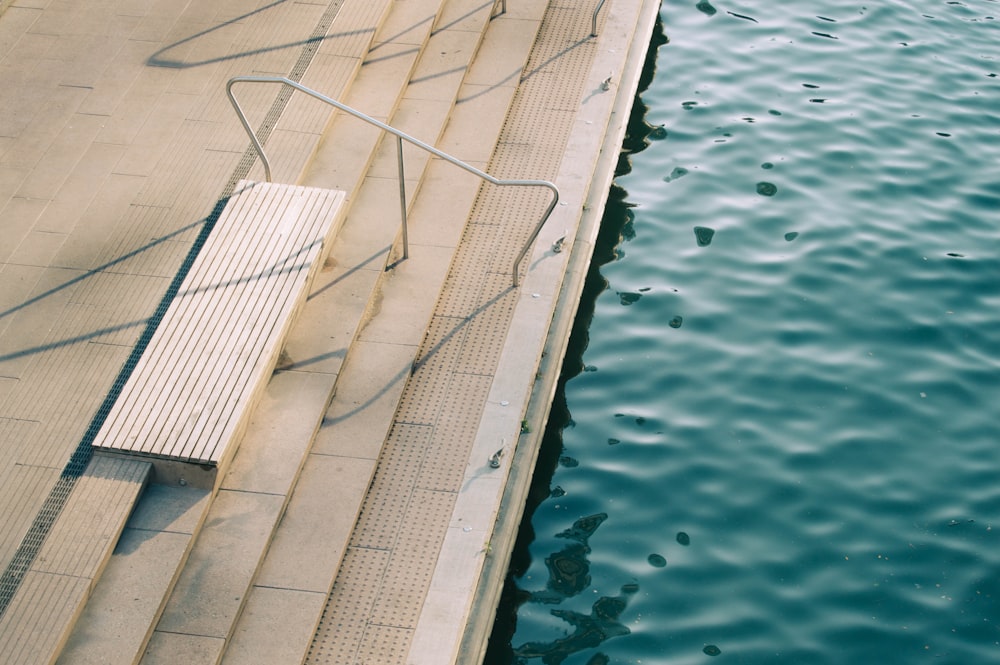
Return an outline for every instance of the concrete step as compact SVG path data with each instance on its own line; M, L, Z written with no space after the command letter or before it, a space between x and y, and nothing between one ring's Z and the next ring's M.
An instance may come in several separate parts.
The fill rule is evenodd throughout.
M11 664L52 663L60 652L76 620L90 596L151 473L152 465L144 461L96 457L91 460L79 478L63 478L69 497L29 567L24 571L21 583L0 621L0 662Z
M367 239L382 237L375 252L362 256L368 271L349 261L359 246L354 242L347 253L340 252L343 237L333 247L329 272L320 278L300 322L286 346L285 357L210 510L206 522L151 637L142 663L176 663L179 654L194 662L217 662L228 642L237 618L243 612L250 590L297 479L330 475L330 466L317 472L301 468L338 378L349 343L361 327L375 282L357 291L358 282L341 284L337 267L350 267L358 277L374 277L376 281L383 273L398 226L398 202L391 216L375 213L357 208L366 197L364 185L352 185L381 164L378 155L372 156L379 136L367 136L355 118L335 118L330 125L336 128L344 119L356 124L341 134L333 130L322 142L336 152L341 175L348 174L348 179L338 181L346 190L356 192L349 218L368 219L365 230ZM395 119L400 101L399 93L410 79L420 76L419 59L430 36L434 16L447 10L429 3L396 3L376 38L368 58L344 99L346 103L372 115ZM268 601L271 610L294 617L303 610L320 611L326 592L310 594L303 596L273 595ZM362 494L367 484L364 474L350 473ZM340 306L332 310L322 294L341 299ZM307 629L301 639L308 645L310 624L296 624ZM320 185L325 188L336 186L330 178ZM411 186L415 191L420 173L415 173ZM379 65L391 65L388 71L378 72ZM290 635L277 643L292 643ZM327 552L319 550L317 563Z
M222 662L226 665L247 665L260 662L301 663L306 658L340 564L416 356L482 182L441 159L431 159L410 212L410 258L397 264L374 286L379 308L352 345L333 399L249 597ZM449 34L469 27L473 14L462 12L474 3L451 3L442 14L426 50L433 58L422 61L396 115L414 118L423 110L427 122L440 122L439 148L482 169L492 154L545 7L536 7L536 21L522 15L497 18L490 23L470 65L441 61L438 56L449 53L449 45L470 44L469 35ZM387 171L395 160L393 151L382 151L369 172L333 253L350 252L359 258L378 252L393 230L393 223L379 224L381 235L372 231L373 220L394 219ZM469 66L454 92L455 106L436 105L425 84L439 72ZM450 89L443 80L438 91Z
M137 663L142 658L154 628L192 550L195 538L208 514L213 498L212 492L188 487L155 485L145 493L108 562L102 583L90 582L93 593L75 623L69 620L62 638L66 645L59 659L60 663ZM354 79L378 29L388 18L391 0L345 0L330 26L327 39L321 40L306 76L321 79L329 94L343 95ZM316 119L317 111L328 117L330 111L322 105L303 106L294 98L287 106L272 130L269 152L283 158L276 160L277 170L290 164L299 169L314 146L313 134L294 130L325 123ZM269 386L258 411L267 412L266 404L273 404L273 389ZM330 398L327 388L312 407L320 412ZM109 540L108 555L114 546L117 537ZM307 155L295 155L295 146ZM259 166L254 175L263 177ZM123 511L122 522L131 509ZM239 125L234 115L232 124Z
M119 538L113 555L85 608L57 662L68 665L96 665L137 662L145 647L155 621L162 609L164 598L174 584L179 569L186 560L211 503L211 493L204 489L154 484L147 488Z

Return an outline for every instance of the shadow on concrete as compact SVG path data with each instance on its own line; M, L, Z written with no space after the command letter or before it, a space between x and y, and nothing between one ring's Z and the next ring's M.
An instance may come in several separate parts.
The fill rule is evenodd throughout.
M178 69L187 69L222 62L240 59L271 52L312 45L313 49L318 48L318 44L326 40L374 33L374 28L323 35L313 35L306 39L252 49L200 60L185 60L169 57L170 53L213 33L238 23L253 16L267 11L287 2L289 0L277 0L269 4L226 21L173 43L158 50L147 59L147 66Z
M219 198L209 216L186 228L195 227L201 223L201 229L181 266L151 317L134 325L146 324L143 331L83 435L70 456L55 485L46 497L42 508L36 515L21 543L5 569L0 575L0 617L4 614L27 572L33 563L45 539L62 510L77 480L84 472L92 457L92 444L174 298L230 197L233 188L230 184L225 195Z

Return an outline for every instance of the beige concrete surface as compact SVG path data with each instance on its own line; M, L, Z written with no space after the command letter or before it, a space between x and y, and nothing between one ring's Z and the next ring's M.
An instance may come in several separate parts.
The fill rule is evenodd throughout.
M5 92L0 101L0 226L5 236L0 274L0 425L3 453L0 463L0 503L8 507L2 536L5 568L60 473L77 449L85 450L90 428L121 370L153 316L241 158L247 142L220 92L227 77L272 62L290 70L326 6L229 2L207 5L178 2L13 3L0 18L0 82ZM250 110L271 105L273 93L248 100ZM303 33L289 42L289 30Z
M511 289L511 264L546 203L546 193L485 187L453 166L406 148L411 258L401 263L395 143L306 97L281 95L276 87L247 85L238 91L253 123L271 128L267 148L277 180L347 190L352 206L216 497L187 488L156 489L141 500L60 662L170 663L353 662L406 663L477 662L484 637L481 616L492 616L505 562L518 498L503 493L533 465L534 437L522 433L522 420L541 431L564 336L590 252L597 208L602 207L631 100L636 48L658 3L647 0L609 0L601 18L601 38L588 39L592 7L541 0L508 0L508 13L489 22L489 0L334 0L315 4L234 0L209 5L172 0L95 1L90 15L50 0L16 0L0 18L0 84L12 85L18 101L0 100L0 228L17 241L0 247L0 498L14 508L0 520L0 567L24 550L22 539L74 451L85 449L94 414L109 406L118 370L128 365L217 201L239 177L262 178L221 88L230 75L256 73L296 77L502 178L553 178L564 198L521 267L523 287ZM128 618L118 598L135 592ZM554 254L551 242L566 235L565 252ZM504 451L499 469L488 463L498 448Z
M177 572L189 554L195 534L199 531L210 501L210 493L206 490L152 484L144 493L116 546L116 552L96 587L57 662L63 665L106 665L137 662L162 608L165 596L176 580Z
M74 496L54 522L51 531L26 572L20 586L0 620L0 663L51 662L60 652L69 636L73 623L79 615L108 560L137 498L142 491L151 472L151 465L146 461L101 459L91 464L76 484Z
M45 537L87 465L90 440L115 397L114 383L123 379L138 358L144 336L150 332L198 238L218 209L217 203L247 171L243 158L247 140L224 96L224 82L233 75L256 71L292 73L319 50L329 62L354 47L356 66L371 40L372 30L355 29L357 15L370 15L377 2L275 3L99 2L80 4L24 1L13 3L0 18L0 82L6 92L0 100L0 225L5 235L0 274L0 502L5 507L0 542L0 607L12 619L15 596ZM287 150L277 138L269 146L273 158L301 170L329 117L312 109L308 117L295 117L296 137ZM248 111L259 119L281 102L276 90L255 90L242 99ZM350 21L340 34L328 22L341 14ZM353 76L356 67L342 67L341 86Z
M617 146L603 142L616 95L602 88L607 60L594 62L599 42L565 38L581 26L589 26L590 12L549 4L548 24L543 22L526 78L535 78L533 87L522 84L490 166L506 173L529 170L535 176L557 175L569 196L539 238L523 290L516 297L509 289L509 267L530 222L531 197L481 195L454 259L417 366L406 387L389 436L307 662L455 662L483 561L491 552L490 538L504 484L504 469L491 469L488 458L499 448L513 451L557 299L568 252L558 257L549 248L553 240L576 228L602 148L617 152ZM631 25L622 42L628 43L636 31L639 3L618 3L617 23ZM563 154L575 130L588 137L591 152ZM609 71L623 70L627 54L623 50ZM613 43L601 52L613 54L618 45ZM591 107L577 112L565 111L589 103ZM608 38L623 39L615 30Z

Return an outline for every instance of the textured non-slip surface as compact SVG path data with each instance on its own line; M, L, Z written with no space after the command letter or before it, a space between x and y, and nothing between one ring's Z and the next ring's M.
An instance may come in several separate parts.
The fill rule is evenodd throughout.
M519 292L511 288L511 265L548 200L529 188L507 189L484 186L452 262L452 266L386 443L347 553L336 580L307 663L405 663L464 477L479 425ZM590 12L580 8L551 6L545 17L522 83L488 171L506 177L551 178L555 176L595 46L582 38L589 33Z

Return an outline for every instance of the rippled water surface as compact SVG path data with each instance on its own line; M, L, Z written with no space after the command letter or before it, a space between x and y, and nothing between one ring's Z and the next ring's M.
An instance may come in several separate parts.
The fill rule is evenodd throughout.
M1000 3L989 0L859 3L828 0L795 2L665 2L660 15L669 43L658 48L655 78L642 95L629 141L631 172L620 174L605 221L604 236L565 370L565 403L558 398L488 662L596 665L606 663L1000 663L1000 77Z

